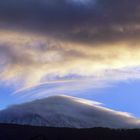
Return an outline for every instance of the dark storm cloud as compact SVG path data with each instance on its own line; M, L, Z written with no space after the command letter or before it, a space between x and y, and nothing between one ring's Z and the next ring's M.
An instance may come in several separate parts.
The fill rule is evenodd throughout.
M140 36L140 14L139 16L140 8L140 0L116 0L118 1L112 0L90 0L86 2L88 3L75 2L71 0L0 0L0 21L1 25L8 25L5 27L14 27L14 29L18 30L20 29L34 31L38 33L44 33L51 36L65 40L72 41L91 43L92 42L102 42L119 41L131 39L138 39Z

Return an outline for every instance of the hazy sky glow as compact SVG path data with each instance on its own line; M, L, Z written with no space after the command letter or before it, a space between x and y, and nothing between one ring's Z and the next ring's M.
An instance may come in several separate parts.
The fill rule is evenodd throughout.
M140 0L116 0L62 0L1 0L0 3L0 103L1 101L0 109L8 105L34 99L42 98L50 95L59 94L65 94L98 100L98 99L110 108L131 112L140 117L140 115L138 107L140 103L135 104L135 99L140 97L139 93L140 73L140 43L139 39L140 35ZM125 106L125 103L131 99L133 95L133 104ZM129 84L136 90L130 90L130 86L125 86ZM124 102L124 107L119 106L119 101L122 105ZM114 98L117 91L117 99ZM108 103L105 99L109 99ZM118 104L117 105L115 100L117 100ZM98 89L98 95L96 93Z

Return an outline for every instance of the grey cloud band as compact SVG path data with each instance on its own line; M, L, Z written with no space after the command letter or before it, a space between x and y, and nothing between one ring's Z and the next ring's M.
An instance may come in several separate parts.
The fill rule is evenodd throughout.
M105 42L110 43L108 42L116 41L129 40L133 38L138 39L140 35L140 20L139 16L140 6L140 0L133 0L133 2L130 0L116 0L118 1L110 0L90 0L81 4L76 1L62 0L4 0L0 0L0 23L8 26L8 28L13 27L17 30L20 29L29 31L34 32L47 34L49 36L63 40L69 41L73 41L85 43L96 43Z

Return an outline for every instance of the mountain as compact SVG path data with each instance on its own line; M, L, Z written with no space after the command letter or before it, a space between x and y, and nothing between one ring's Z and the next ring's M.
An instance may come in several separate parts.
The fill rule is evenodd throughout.
M79 128L87 128L98 127L119 128L136 128L140 127L140 121L137 119L125 113L112 110L101 106L96 103L91 101L73 97L62 95L58 95L60 96L52 96L47 98L34 101L26 103L19 105L15 105L7 108L7 109L0 111L0 123L16 124L29 125L39 126L56 127L60 127Z

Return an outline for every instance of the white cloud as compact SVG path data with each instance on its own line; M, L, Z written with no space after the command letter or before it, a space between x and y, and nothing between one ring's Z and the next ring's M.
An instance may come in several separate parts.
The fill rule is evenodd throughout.
M35 88L38 93L30 92L33 93L34 97L42 97L48 94L63 93L63 94L72 92L77 91L83 91L89 89L99 88L111 86L114 82L133 80L140 79L140 61L140 53L139 42L135 43L127 41L123 42L117 42L113 44L98 44L97 46L92 44L84 44L65 41L59 40L45 36L35 34L23 33L10 31L4 30L6 31L0 31L1 36L0 41L0 56L1 60L0 67L1 70L0 77L3 82L16 85L17 90L24 88L31 87ZM46 93L44 87L49 84L55 85L53 87L48 89ZM40 85L44 85L43 89L40 88Z

